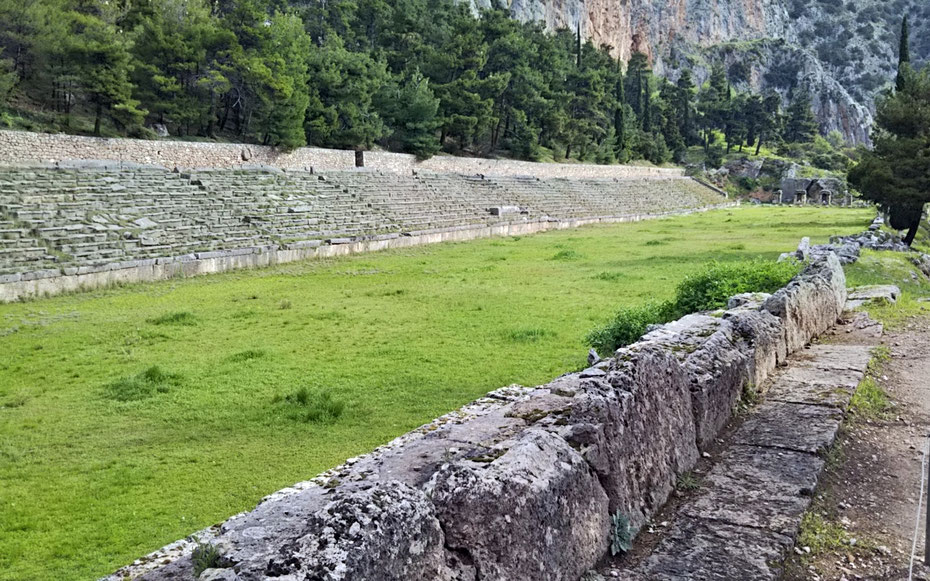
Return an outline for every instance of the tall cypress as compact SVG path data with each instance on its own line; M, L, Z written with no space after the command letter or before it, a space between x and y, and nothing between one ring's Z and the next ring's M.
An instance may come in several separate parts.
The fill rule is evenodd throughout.
M896 90L899 91L903 90L906 78L906 69L910 66L908 18L906 14L902 22L900 38L899 55L899 60L896 81Z
M614 151L618 159L621 159L621 155L626 146L625 121L624 109L625 99L625 93L622 68L620 60L618 58L617 63L616 102L616 106L614 119L615 141Z
M580 19L576 26L576 65L578 69L582 69L582 44L580 28Z

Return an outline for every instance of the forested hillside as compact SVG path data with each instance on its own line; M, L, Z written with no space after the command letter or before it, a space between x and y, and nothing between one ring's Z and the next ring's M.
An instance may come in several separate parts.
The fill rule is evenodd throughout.
M799 84L788 93L763 92L743 82L741 69L728 64L724 54L708 63L708 81L698 84L686 65L679 63L673 83L651 72L651 56L634 50L623 65L610 45L595 46L577 27L548 31L542 22L514 20L509 8L475 10L451 0L335 0L294 4L276 0L116 0L0 0L0 125L101 134L152 136L154 127L176 137L222 138L257 142L291 148L307 144L328 147L366 149L376 145L428 156L441 151L481 155L500 154L526 159L573 158L607 164L642 158L659 164L683 157L686 146L700 144L712 159L725 149L814 141L818 128L811 111L809 88Z

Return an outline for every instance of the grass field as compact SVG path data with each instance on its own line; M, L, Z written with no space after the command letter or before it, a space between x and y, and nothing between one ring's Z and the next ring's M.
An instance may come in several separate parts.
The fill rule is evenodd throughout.
M586 351L583 336L620 307L672 296L676 283L708 261L775 256L794 247L803 235L822 243L830 234L862 231L873 215L872 211L811 208L746 208L633 224L595 226L523 237L441 245L136 286L0 306L0 580L93 579L153 549L251 506L263 495L320 472L502 385L542 383L583 363Z

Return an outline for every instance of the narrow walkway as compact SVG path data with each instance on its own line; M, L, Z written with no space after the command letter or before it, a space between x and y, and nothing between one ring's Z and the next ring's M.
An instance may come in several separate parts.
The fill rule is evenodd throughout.
M608 567L604 572L608 578L622 578L635 581L775 580L781 575L785 559L794 545L802 517L809 506L825 463L824 454L834 442L853 393L867 370L871 350L880 338L880 327L864 325L860 317L836 330L845 337L842 346L824 342L796 354L788 366L771 380L762 403L751 410L731 432L722 438L719 456L694 493L677 508L658 544L629 570Z

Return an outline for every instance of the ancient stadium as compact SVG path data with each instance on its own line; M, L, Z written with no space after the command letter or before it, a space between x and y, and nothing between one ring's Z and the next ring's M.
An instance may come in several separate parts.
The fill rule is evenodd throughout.
M921 2L759 2L359 0L308 2L153 0L146 2L0 1L0 581L888 581L930 579L930 113L930 9Z

